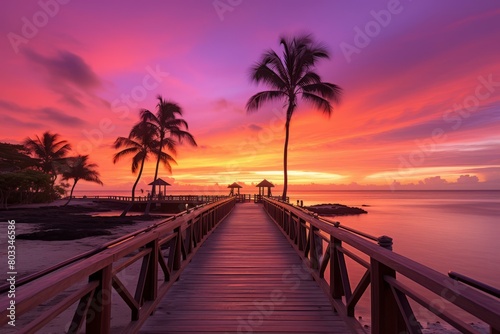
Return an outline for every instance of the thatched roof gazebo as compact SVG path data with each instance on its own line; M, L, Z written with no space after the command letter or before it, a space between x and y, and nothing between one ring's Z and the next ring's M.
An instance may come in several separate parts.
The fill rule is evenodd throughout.
M237 188L238 190L237 194L239 195L240 193L240 188L242 188L242 186L235 182L230 185L228 185L228 189L229 188L231 189L229 195L234 195L234 189Z
M153 194L156 194L156 186L159 186L159 190L161 194L161 195L165 196L166 192L166 186L170 186L172 185L165 181L160 178L159 178L155 181L148 184L149 185L154 185L153 190ZM161 193L161 186L163 186L163 193Z
M265 179L255 186L259 188L259 196L265 196L264 188L267 188L267 197L271 197L272 196L271 191L271 187L274 187L274 185L270 182Z

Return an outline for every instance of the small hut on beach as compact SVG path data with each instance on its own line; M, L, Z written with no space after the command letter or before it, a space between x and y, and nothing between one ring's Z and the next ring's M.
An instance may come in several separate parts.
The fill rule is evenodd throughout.
M242 188L242 186L235 182L230 185L228 185L228 189L229 188L231 189L229 195L230 196L234 196L234 190L236 187L237 191L237 194L240 195L240 188Z
M266 196L264 188L267 188L267 197L272 197L271 188L275 186L270 182L265 179L255 186L259 188L259 196Z
M166 195L166 187L172 185L165 181L160 178L157 179L157 180L148 184L149 185L154 185L153 190L153 194L158 194L158 196L159 198ZM157 185L159 189L159 193L156 192L156 187ZM163 194L161 191L161 186L163 186Z

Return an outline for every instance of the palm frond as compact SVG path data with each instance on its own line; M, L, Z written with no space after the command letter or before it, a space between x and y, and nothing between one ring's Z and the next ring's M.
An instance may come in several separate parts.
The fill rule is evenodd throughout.
M284 99L288 96L284 92L277 90L273 90L271 91L266 91L260 92L252 96L248 101L246 105L247 112L250 112L258 110L261 106L264 103L268 101Z
M307 71L299 80L298 79L297 86L301 87L307 85L321 82L321 78L320 77L317 73L311 71Z
M160 156L160 160L169 173L172 173L172 168L170 163L177 164L176 160L168 154L164 152L162 152Z
M119 161L120 159L133 154L137 154L142 149L139 147L137 147L133 146L135 147L130 147L118 152L114 154L113 159L113 163L115 163Z
M333 110L333 107L329 101L317 95L311 93L303 92L302 94L302 98L307 101L309 102L319 109L325 114L329 116L330 116Z
M269 50L264 54L262 59L261 64L266 66L276 73L276 74L283 82L287 86L289 86L291 81L289 73L282 59L278 55L275 51Z
M320 83L315 83L302 86L303 92L310 93L318 94L322 97L332 101L339 105L342 93L342 89L337 85L323 82L318 82Z
M132 163L131 172L135 174L141 163L142 165L142 162L147 160L148 158L147 152L143 151L139 151L132 159Z
M118 149L125 146L130 146L141 147L141 144L136 141L133 140L129 137L118 137L115 141L113 145L113 148Z
M104 183L100 180L100 176L99 171L95 170L98 166L97 164L88 162L88 154L83 156L79 156L68 159L68 168L63 174L63 180L74 179L76 184L77 181L81 179L86 181L93 182L97 183L102 185Z
M270 68L269 68L267 64L257 64L251 69L250 73L251 79L256 82L259 83L263 82L276 89L284 91L287 90L286 73L284 79L279 75Z

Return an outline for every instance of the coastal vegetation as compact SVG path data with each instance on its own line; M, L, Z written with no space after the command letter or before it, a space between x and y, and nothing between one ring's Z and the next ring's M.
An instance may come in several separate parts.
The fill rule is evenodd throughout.
M74 180L71 195L78 179L95 182L102 184L99 178L99 174L96 170L97 165L88 162L88 156L70 156L72 146L66 140L62 140L59 134L46 131L40 136L33 138L28 137L20 144L0 143L0 203L2 208L6 209L9 204L24 204L50 202L63 196L70 185L66 182L69 178Z
M88 162L89 155L79 156L72 158L68 158L65 168L62 175L64 180L73 180L73 185L72 185L68 201L63 205L66 206L71 201L74 189L76 185L79 180L84 180L89 182L93 182L98 184L103 185L103 183L100 179L100 175L96 168L98 167L97 164L91 163Z
M128 156L132 156L131 170L133 174L138 173L132 188L132 201L135 201L135 189L142 175L145 162L152 156L157 156L159 143L155 137L155 129L150 123L143 119L132 128L128 137L118 137L115 141L113 147L116 149L122 149L113 156L113 163L116 163L123 158ZM167 171L171 172L171 163L176 163L175 159L166 152L162 152L160 159ZM175 155L175 147L171 146L170 151Z
M333 112L333 104L339 103L342 90L338 85L322 81L320 76L314 70L318 60L329 58L329 52L325 47L318 43L309 35L303 35L291 38L287 37L280 37L280 45L284 48L281 56L273 50L266 51L261 58L251 69L250 75L252 80L257 84L262 83L267 85L270 89L254 94L248 101L246 107L248 112L257 111L266 102L275 100L284 102L286 107L285 136L283 163L284 181L282 198L286 199L288 184L288 148L291 118L296 110L299 97L308 102L328 116Z

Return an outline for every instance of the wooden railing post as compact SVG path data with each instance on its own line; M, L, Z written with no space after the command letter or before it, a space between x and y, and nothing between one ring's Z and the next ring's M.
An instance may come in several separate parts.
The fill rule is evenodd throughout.
M391 237L384 235L377 238L378 245L389 250L392 250L393 243L393 239Z
M147 271L146 278L144 293L144 300L150 301L154 301L157 297L157 293L158 279L157 280L158 272L158 258L159 250L158 239L155 239L148 244L148 247L151 248L151 252L149 256L149 262Z
M396 274L395 270L371 258L371 312L372 334L389 334L406 333L406 327L403 316L401 314L394 296L389 285L385 280L386 276L395 278Z
M181 268L182 262L182 235L181 228L180 226L176 228L175 227L174 232L176 235L173 258L173 270L178 270Z
M341 241L337 239L330 235L330 293L333 299L340 299L344 294L340 267L340 263L338 257L339 257L338 252L336 248L337 246L341 246Z
M86 333L89 334L97 333L106 334L110 334L111 307L112 297L112 265L109 265L90 276L89 281L98 281L99 284L95 291L88 311L86 317Z
M309 248L310 248L309 252L310 258L311 268L316 270L319 269L319 262L318 247L321 247L321 244L318 245L317 237L318 238L320 237L315 234L319 231L319 229L311 224L310 227L309 234L310 232L309 239Z

